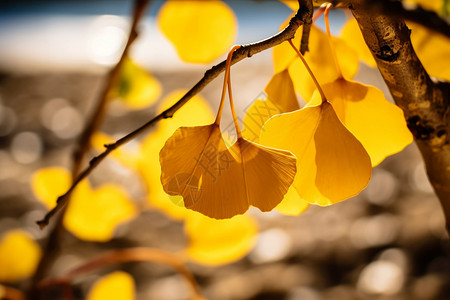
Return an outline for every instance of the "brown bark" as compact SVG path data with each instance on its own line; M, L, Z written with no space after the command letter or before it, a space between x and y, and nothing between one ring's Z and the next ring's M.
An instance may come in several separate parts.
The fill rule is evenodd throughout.
M369 10L362 0L355 0L350 7L354 16L357 20L364 38L391 93L397 105L403 109L408 126L411 131L423 157L426 167L429 179L441 203L446 218L447 230L450 233L450 104L450 84L446 82L440 82L431 78L422 65L413 48L410 38L410 31L401 18L376 14Z

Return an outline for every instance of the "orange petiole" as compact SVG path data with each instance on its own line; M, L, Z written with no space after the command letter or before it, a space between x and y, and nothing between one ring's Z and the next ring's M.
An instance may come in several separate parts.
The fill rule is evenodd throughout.
M326 97L319 83L313 73L302 54L300 52L294 45L292 42L292 40L288 40L289 43L294 50L302 61L304 65L309 73L315 85L321 96L322 102L322 103L327 101L326 98Z

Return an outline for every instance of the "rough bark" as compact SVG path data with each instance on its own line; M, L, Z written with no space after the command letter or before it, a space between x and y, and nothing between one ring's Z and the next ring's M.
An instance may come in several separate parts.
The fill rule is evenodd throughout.
M410 31L401 18L376 14L369 10L361 0L354 0L351 5L352 12L357 20L364 38L391 93L397 105L403 109L408 126L411 131L423 157L429 179L441 203L446 218L447 230L450 233L450 99L450 84L446 82L440 82L431 78L422 65L413 48L410 38Z

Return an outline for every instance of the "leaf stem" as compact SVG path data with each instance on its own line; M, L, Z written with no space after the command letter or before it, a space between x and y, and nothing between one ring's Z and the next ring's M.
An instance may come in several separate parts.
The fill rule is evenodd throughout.
M336 50L333 43L329 24L329 11L333 4L329 3L326 7L325 9L324 16L325 21L328 40L336 67L338 74L338 78L340 79L344 79L343 74L337 57Z
M225 67L225 72L223 85L221 99L218 112L216 117L215 124L220 126L220 122L223 110L226 94L227 88L227 84L230 78L229 73L230 73L230 69L232 57L234 52L242 46L236 45L232 47L227 56Z
M231 86L231 73L230 69L231 67L232 66L228 65L228 93L230 102L230 106L232 114L235 127L236 128L237 138L242 138L242 134L240 129L236 113L233 100ZM230 52L233 53L234 53L234 51L240 48L240 46L234 46Z
M294 50L302 61L304 65L309 73L320 94L322 99L322 103L327 101L326 98L326 97L320 85L309 66L305 59L298 49L296 48L292 42L292 40L288 40L289 43Z

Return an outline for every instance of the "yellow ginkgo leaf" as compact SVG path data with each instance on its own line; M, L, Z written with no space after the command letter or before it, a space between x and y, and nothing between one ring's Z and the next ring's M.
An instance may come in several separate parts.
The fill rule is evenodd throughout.
M245 256L254 246L258 231L256 222L250 217L246 215L235 216L231 219L221 220L212 219L196 212L190 212L186 219L185 230L189 238L189 243L186 252L187 257L192 261L206 265L219 265L233 262Z
M130 58L126 58L123 63L118 82L114 88L110 92L110 97L114 97L119 98L126 107L130 109L142 109L154 104L161 94L162 90L161 84L151 74L134 63Z
M371 176L371 163L370 158L359 141L342 125L332 107L327 101L317 106L309 106L293 112L279 115L272 117L264 126L261 137L262 144L283 149L289 150L297 156L297 167L298 171L293 184L301 198L310 203L321 205L329 205L349 198L357 194L367 186Z
M341 31L341 38L353 49L357 52L359 59L371 67L376 67L376 63L368 47L365 42L357 22L355 18L350 18L343 27Z
M38 200L42 202L49 210L56 206L56 202L58 197L66 192L69 188L71 184L72 180L71 174L69 173L67 169L60 167L52 167L48 168L40 169L34 173L31 182L32 188L34 193Z
M312 25L309 41L309 51L304 56L308 64L312 70L320 84L330 82L338 78L339 74L334 61L332 51L326 34L314 25ZM305 101L310 99L316 87L305 67L302 62L298 59L297 55L293 50L289 43L285 42L275 47L273 52L275 72L279 72L288 68L294 84L295 90L298 91ZM334 45L342 72L345 78L351 79L355 76L359 66L358 57L355 51L351 48L342 40L333 36L333 41ZM301 35L297 34L293 41L294 45L300 45ZM283 29L287 24L286 22L282 25Z
M117 226L135 217L137 212L135 207L124 190L118 186L113 184L105 184L95 190L91 190L89 187L81 189L79 188L75 190L68 205L63 221L66 228L77 237L84 240L104 242L109 240L114 236L114 232Z
M295 92L292 80L287 69L275 74L271 79L265 88L265 91L267 95L267 99L264 100L256 99L247 111L243 121L243 129L242 133L244 138L253 142L258 142L261 128L268 119L274 115L292 111L300 108Z
M113 151L110 156L118 161L126 167L134 169L138 166L137 165L141 158L140 154L139 147L136 147L136 149L130 150L129 143ZM115 142L115 139L105 133L99 132L95 132L91 138L91 146L99 152L105 151L105 145Z
M302 213L309 207L309 203L302 199L299 195L295 188L291 186L281 202L277 205L275 209L279 212L285 215L292 216L296 216Z
M16 282L24 279L32 275L33 275L41 256L41 250L37 243L33 240L27 232L20 230L12 230L5 233L0 240L0 282Z
M412 135L407 127L403 112L399 107L386 100L383 93L377 88L356 82L343 79L339 79L333 82L323 85L322 89L327 96L327 100L331 103L337 115L346 128L360 141L371 158L372 166L376 166L388 156L399 152L414 140ZM320 94L317 91L313 96L310 102L313 105L321 102Z
M295 157L288 151L269 148L250 142L242 138L238 138L237 142L227 149L218 125L215 123L207 126L191 127L180 127L166 143L160 153L160 160L162 173L161 180L165 191L171 195L181 195L187 208L200 212L207 216L218 219L230 218L236 215L245 213L251 204L263 211L270 211L280 202L294 179L296 171Z
M177 112L176 112L172 118L163 121L159 123L157 129L146 136L141 143L141 159L138 165L141 174L144 180L148 190L148 201L150 205L163 211L173 218L178 219L183 219L187 210L172 203L175 198L166 194L162 188L160 179L161 175L161 170L159 166L159 153L163 147L166 141L175 131L179 126L192 126L203 125L211 123L214 119L211 109L205 100L200 95L196 95ZM161 111L169 107L181 98L186 92L179 90L171 93L164 99L159 109Z
M187 62L198 63L209 63L226 53L234 41L237 33L237 22L233 12L224 2L217 0L202 1L198 0L183 1L173 0L168 0L161 8L158 15L158 23L161 30L164 34L172 43L176 49L181 59Z
M129 274L125 272L121 271L116 271L114 272L102 277L95 282L88 295L87 300L102 300L106 299L111 300L132 300L136 299L136 290L134 281L133 277Z
M450 64L446 63L441 63L447 61L450 56L450 39L444 35L428 29L420 25L412 23L408 23L408 26L411 30L411 39L414 49L427 72L432 76L448 81L450 81Z

